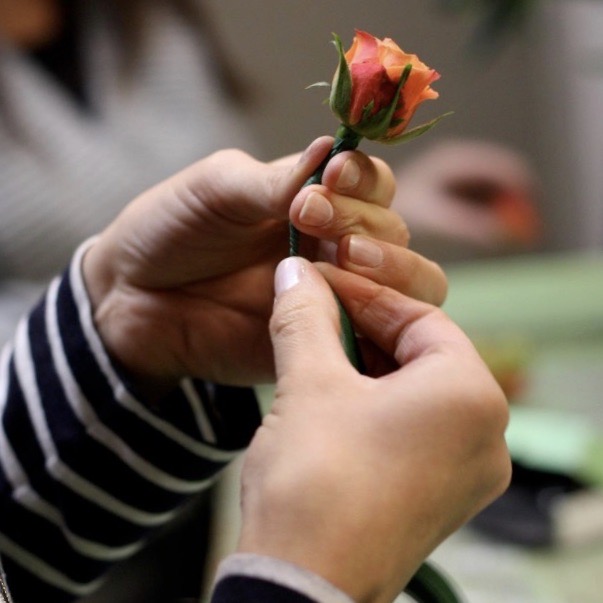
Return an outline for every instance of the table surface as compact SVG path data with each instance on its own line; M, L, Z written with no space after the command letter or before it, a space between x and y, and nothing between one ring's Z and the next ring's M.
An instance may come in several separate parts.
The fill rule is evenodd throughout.
M506 338L512 336L524 341L529 348L527 363L527 385L515 401L508 437L523 438L523 448L532 443L535 450L524 452L539 459L564 446L564 458L556 462L572 463L572 456L579 456L582 440L575 434L603 434L603 254L573 253L475 262L448 268L450 292L444 308L472 337ZM603 541L551 550L532 551L515 546L492 542L465 527L442 545L432 556L458 583L470 603L599 603L603 600ZM551 416L568 419L564 430L560 434L559 421L550 421Z

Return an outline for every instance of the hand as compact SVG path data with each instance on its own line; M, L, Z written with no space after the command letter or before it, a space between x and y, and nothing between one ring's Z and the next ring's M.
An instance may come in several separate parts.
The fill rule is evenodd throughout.
M526 159L514 150L499 144L481 141L459 139L436 144L395 171L400 193L392 203L405 218L415 236L433 249L447 250L447 258L533 248L541 239L542 220L537 209L538 183L534 172Z
M326 137L315 141L298 159L291 157L267 165L234 150L216 153L140 196L115 220L86 254L83 269L100 335L111 354L142 380L167 386L186 375L232 384L250 384L273 377L273 355L267 327L273 304L273 274L278 261L287 255L288 219L304 234L314 237L319 243L305 250L314 258L325 259L432 303L442 303L447 285L439 267L404 248L409 238L403 221L387 207L393 196L394 180L388 166L359 152L346 152L329 161L322 184L299 190L330 149L333 139Z
M243 519L239 552L251 552L283 559L315 572L348 593L355 601L391 601L401 591L424 559L446 537L505 490L510 477L510 463L504 439L508 413L505 397L468 339L440 310L330 265L321 265L319 269L342 301L357 329L374 344L373 355L388 356L398 368L379 378L359 375L346 359L339 340L337 309L325 279L310 262L292 257L278 266L277 295L271 329L276 354L277 384L274 404L248 449L242 476L242 501Z

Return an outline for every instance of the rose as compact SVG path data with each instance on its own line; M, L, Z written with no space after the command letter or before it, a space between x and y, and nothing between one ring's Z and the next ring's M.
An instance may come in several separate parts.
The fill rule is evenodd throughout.
M326 164L338 153L355 149L364 137L374 141L389 143L402 142L421 135L435 125L445 114L411 130L405 130L417 108L424 100L438 98L438 93L429 86L440 77L438 73L421 62L416 55L407 54L392 40L388 38L381 40L361 30L356 30L356 35L348 52L344 52L340 38L334 33L334 40L339 56L339 63L331 87L330 108L341 121L331 151L304 185L320 184ZM354 330L344 310L340 307L341 315L342 339L346 353L353 364L362 371L362 360L357 352ZM300 255L300 232L290 223L289 252L291 256ZM311 86L330 86L325 82L319 82Z
M388 143L396 143L418 136L432 127L442 116L410 131L406 129L418 106L425 100L438 98L438 93L430 87L440 76L437 72L420 61L416 55L406 53L392 40L388 38L381 40L363 31L357 30L351 48L344 53L340 39L335 35L335 42L340 58L331 89L330 106L345 127L362 137Z
M416 109L424 100L438 98L438 93L429 87L440 75L420 61L417 56L404 53L391 39L380 40L365 32L357 30L355 39L349 51L345 53L338 35L333 36L339 55L339 64L331 88L330 107L341 122L337 130L331 151L303 186L321 184L323 172L328 162L339 153L355 149L363 138L386 143L398 143L419 136L435 125L445 114L410 130L406 129ZM458 603L459 599L444 577L429 564L423 563L404 591L415 600L421 602L426 601ZM362 374L365 369L356 338L354 328L341 303L339 304L342 345L350 363ZM289 252L292 257L300 254L300 232L290 222ZM319 82L311 86L330 86L325 82Z
M390 105L396 96L399 84L406 67L410 65L411 69L401 89L392 122L398 123L385 133L388 138L398 135L403 131L420 103L424 100L438 98L438 93L429 86L441 76L434 69L430 69L415 55L404 53L394 41L388 38L380 40L363 31L357 31L352 46L345 56L351 72L352 84L352 92L349 119L351 125L358 124L364 116L365 108L372 105L371 115Z

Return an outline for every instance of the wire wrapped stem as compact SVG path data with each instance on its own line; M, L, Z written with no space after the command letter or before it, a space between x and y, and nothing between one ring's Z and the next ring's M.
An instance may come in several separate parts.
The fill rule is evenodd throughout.
M439 572L436 568L425 562L413 577L405 590L406 594L419 603L460 603L461 599L457 592ZM333 145L329 153L309 179L304 183L303 187L321 183L324 171L329 161L338 154L344 151L357 149L362 137L349 129L342 124L337 131ZM342 345L349 360L359 372L365 373L365 367L360 352L356 335L350 320L339 299L335 295L339 310ZM289 229L289 256L300 256L300 233L291 223Z
M344 151L357 149L362 137L341 124L337 131L333 145L329 153L310 177L304 184L302 188L311 185L321 183L324 171L329 161L338 154ZM357 340L352 324L339 299L336 297L339 309L342 345L349 360L359 372L364 372L364 367ZM289 256L300 256L300 233L290 222L289 231Z

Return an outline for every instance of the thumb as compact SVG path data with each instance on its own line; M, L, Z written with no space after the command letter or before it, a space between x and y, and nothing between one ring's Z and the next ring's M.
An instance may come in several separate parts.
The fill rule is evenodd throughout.
M324 278L311 262L300 257L291 257L284 260L278 265L275 276L275 303L270 325L271 336L274 350L277 380L285 376L301 381L306 388L309 384L308 379L322 374L332 377L334 371L350 367L341 344L338 308L332 291Z

